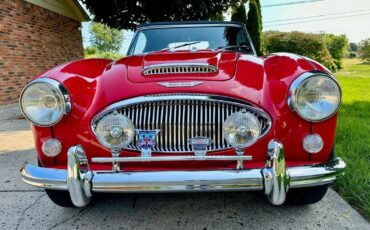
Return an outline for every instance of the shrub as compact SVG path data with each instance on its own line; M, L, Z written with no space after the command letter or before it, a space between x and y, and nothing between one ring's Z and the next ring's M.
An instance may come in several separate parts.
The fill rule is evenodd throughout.
M370 38L369 38L365 40L364 40L360 43L359 50L359 52L361 59L367 62L370 62Z
M309 57L321 63L333 71L337 70L334 60L329 51L325 42L322 35L316 34L297 32L298 31L290 32L286 32L270 31L265 33L264 40L265 48L268 53L281 52L286 52L293 53Z
M349 56L347 57L352 59L357 58L357 56L356 52L351 52L347 55Z
M329 51L331 55L334 60L334 64L336 65L336 69L341 69L342 67L342 60L348 52L349 47L349 43L348 39L346 35L342 35L324 34L324 38L327 45Z
M122 57L122 55L116 52L100 52L97 47L86 47L84 50L84 54L85 58L104 58L116 60Z

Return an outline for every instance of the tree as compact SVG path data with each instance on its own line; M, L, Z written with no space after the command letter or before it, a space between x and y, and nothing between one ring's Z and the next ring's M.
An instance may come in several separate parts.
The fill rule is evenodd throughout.
M353 52L357 52L358 50L358 45L355 43L351 42L350 45L350 51Z
M247 15L245 7L245 2L240 2L240 4L233 7L232 12L231 21L235 21L243 23L246 25L247 25Z
M89 28L90 32L90 38L91 46L85 48L84 53L86 58L91 58L95 57L102 58L117 59L122 56L119 52L121 48L123 39L123 32L120 30L111 28L106 25L99 23L91 23Z
M208 20L211 18L217 18L231 6L240 1L238 0L175 0L171 1L161 0L127 0L123 1L119 0L82 0L82 1L90 12L94 15L94 21L103 23L115 28L122 29L135 29L137 25L148 22L169 21L203 20Z
M257 55L262 55L263 53L263 49L262 51L263 46L262 39L262 20L261 9L260 5L259 0L249 0L249 9L247 23L247 28L257 53Z
M123 32L120 30L111 28L101 23L91 23L89 28L91 36L90 41L92 46L97 48L99 52L119 52L120 49L122 45L123 36Z
M370 38L369 38L365 40L364 40L360 43L359 50L359 52L361 59L367 62L370 62Z

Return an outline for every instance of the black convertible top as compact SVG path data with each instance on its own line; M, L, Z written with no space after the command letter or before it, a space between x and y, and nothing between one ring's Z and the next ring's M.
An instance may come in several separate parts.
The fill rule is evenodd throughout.
M230 25L243 27L245 26L243 23L234 21L175 21L171 22L160 22L146 23L138 26L137 28L138 30L143 29L150 27L158 27L175 26L173 27L182 26L201 25L211 26L214 25L214 26L221 25Z

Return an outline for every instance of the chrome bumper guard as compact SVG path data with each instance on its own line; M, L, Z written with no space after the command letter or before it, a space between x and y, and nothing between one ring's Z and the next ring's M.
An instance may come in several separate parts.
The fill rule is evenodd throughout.
M271 203L277 205L284 203L289 188L309 187L327 184L344 175L345 163L339 158L323 164L294 167L286 167L285 162L283 145L277 141L273 140L269 142L266 166L262 169L219 170L203 171L169 171L147 172L133 172L113 171L107 172L95 171L91 171L87 162L86 156L81 146L74 146L69 149L68 154L68 166L67 170L55 169L38 167L27 163L23 164L21 168L22 180L28 184L47 189L62 190L69 191L73 204L78 207L86 206L90 201L92 196L92 192L174 192L197 191L243 191L260 190L264 192ZM143 160L138 158L138 162Z

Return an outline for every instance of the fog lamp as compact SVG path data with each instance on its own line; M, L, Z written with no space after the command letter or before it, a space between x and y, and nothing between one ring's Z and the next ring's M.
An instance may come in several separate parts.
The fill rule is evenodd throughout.
M114 112L105 116L100 120L98 122L96 126L95 133L97 137L99 142L104 146L110 149L115 150L119 150L125 147L130 144L133 140L135 135L135 129L134 125L131 120L127 117L117 112Z
M223 125L223 129L224 137L228 143L233 147L240 150L250 146L255 143L258 139L260 135L261 129L261 125L257 117L251 113L244 111L240 111L230 115L225 121Z
M320 135L316 134L311 134L304 137L303 142L303 148L308 152L314 154L319 152L322 150L323 146L324 145L323 140Z
M62 147L61 142L57 139L53 138L49 138L44 141L41 148L43 153L47 156L50 157L55 157L61 153Z

